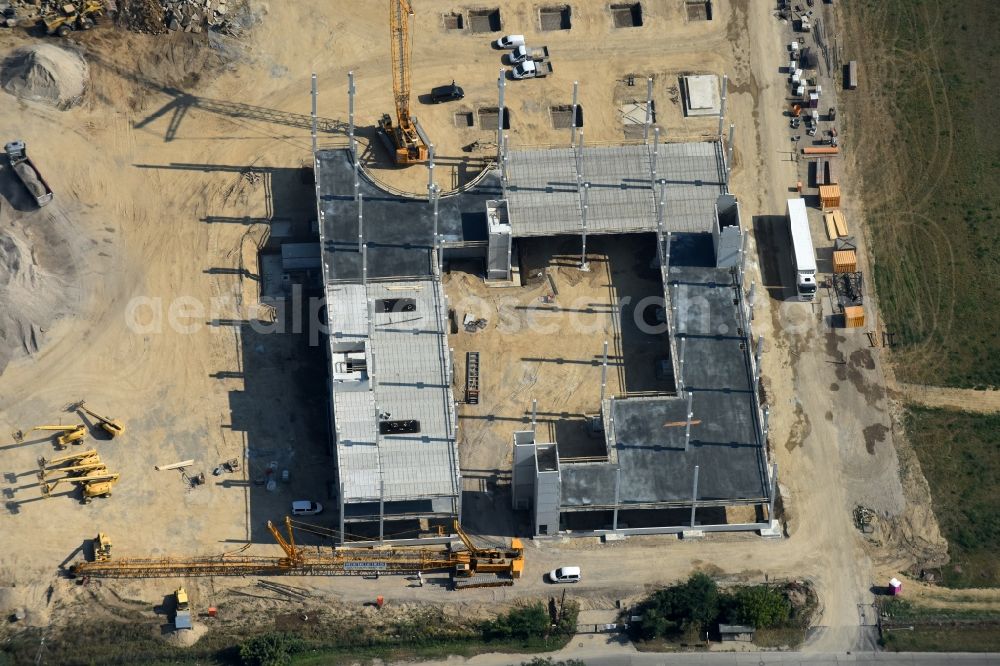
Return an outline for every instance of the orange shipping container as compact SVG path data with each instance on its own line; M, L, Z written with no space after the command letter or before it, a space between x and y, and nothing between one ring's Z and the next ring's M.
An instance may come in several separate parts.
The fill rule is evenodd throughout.
M857 271L857 256L855 250L835 250L833 253L833 267L834 273L852 273Z
M833 146L809 146L802 148L802 154L808 156L831 155L839 155L839 147Z
M865 326L865 315L863 306L850 306L844 308L844 320L846 328L859 328Z
M839 185L820 185L819 188L820 207L824 210L826 210L840 207L840 201L841 197Z

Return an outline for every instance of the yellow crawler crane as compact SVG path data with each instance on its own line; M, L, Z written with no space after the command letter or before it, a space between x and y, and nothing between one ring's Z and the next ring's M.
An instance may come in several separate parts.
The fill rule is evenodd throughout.
M85 401L81 401L76 404L74 408L87 414L97 420L103 430L109 434L112 439L125 432L125 426L122 420L102 416L85 407Z
M277 557L246 556L239 552L209 557L183 558L134 558L76 563L71 568L71 573L80 576L119 578L143 578L230 575L236 576L303 575L356 575L391 574L400 575L442 571L452 572L457 590L472 587L511 585L523 572L524 554L520 541L514 538L509 548L482 549L473 544L471 549L454 552L447 548L387 547L345 547L326 552L300 549L296 544L293 524L314 531L314 527L285 517L285 535L270 520L267 525L284 555ZM467 549L472 542L464 532L460 532Z
M87 430L85 424L79 424L75 425L46 425L34 427L32 430L39 430L63 432L66 434L56 436L56 442L59 448L67 448L69 444L81 442L87 436Z
M395 163L399 165L417 164L426 161L428 156L428 143L416 118L410 114L411 83L410 72L411 48L411 23L415 14L408 0L389 0L391 48L393 83L396 117L396 123L394 127L390 114L384 114L379 122L379 127L391 144Z

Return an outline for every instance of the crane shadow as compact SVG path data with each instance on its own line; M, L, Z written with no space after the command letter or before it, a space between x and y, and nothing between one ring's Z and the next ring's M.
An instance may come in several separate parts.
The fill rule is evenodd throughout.
M169 97L167 102L144 118L134 123L134 129L142 129L162 118L169 116L169 120L164 136L165 143L176 140L182 122L191 110L199 110L231 118L276 124L301 129L312 130L312 116L230 101L213 99L193 94L178 88L157 82L137 72L125 69L93 53L88 53L88 61L121 77L149 89L155 90ZM330 134L346 134L348 125L336 119L317 118L317 131Z

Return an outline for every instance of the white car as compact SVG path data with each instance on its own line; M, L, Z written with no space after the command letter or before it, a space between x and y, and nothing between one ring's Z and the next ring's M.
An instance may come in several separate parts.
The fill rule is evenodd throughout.
M306 516L317 515L323 511L323 507L320 503L306 500L292 501L292 515L299 516Z
M548 573L548 578L551 583L576 583L581 581L581 571L580 567L572 566L561 567Z
M507 35L500 38L493 43L498 49L511 49L525 44L525 40L524 35Z

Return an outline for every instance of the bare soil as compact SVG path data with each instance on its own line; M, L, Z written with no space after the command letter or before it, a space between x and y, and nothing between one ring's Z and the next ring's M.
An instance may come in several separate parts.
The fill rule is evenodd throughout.
M305 236L315 215L312 187L299 176L310 160L310 73L320 76L320 145L343 145L347 117L346 72L357 74L358 122L372 173L399 189L421 192L428 176L422 168L395 169L371 138L375 120L393 107L384 5L303 0L293 3L249 3L260 22L243 38L208 41L204 34L132 35L107 26L77 37L91 66L92 86L80 106L64 112L0 95L0 136L25 138L57 194L45 212L20 211L28 224L42 225L54 213L74 230L81 265L78 313L59 321L33 356L12 362L0 378L0 434L79 417L64 410L75 399L125 421L129 431L117 440L88 440L122 477L112 497L83 506L75 496L42 497L32 482L37 457L53 455L51 437L1 440L6 511L0 514L0 531L6 535L0 580L40 627L89 615L85 589L57 573L99 529L113 537L115 556L206 555L234 551L277 554L264 521L283 516L291 499L327 500L335 472L327 443L322 350L290 313L266 317L256 305L262 277L252 250L282 228ZM814 582L824 608L810 649L840 651L868 645L869 628L860 626L857 605L871 603L870 587L939 548L929 503L909 503L894 447L896 428L879 363L852 362L865 340L826 329L825 314L772 298L759 300L754 326L766 339L764 374L771 411L771 443L790 441L798 407L809 422L794 447L774 446L788 537L775 541L739 534L689 542L649 536L605 545L590 539L529 542L525 577L511 588L449 593L438 576L421 588L400 577L283 579L320 599L336 597L356 606L382 594L392 603L453 604L462 614L488 613L521 598L549 595L543 572L570 562L584 567L585 581L571 591L589 608L609 608L698 570L746 581L806 577ZM683 72L711 72L730 75L729 115L737 127L732 189L741 199L745 224L754 229L759 284L781 288L767 266L788 253L761 221L784 211L784 199L800 175L788 148L782 44L790 40L789 28L749 0L713 3L713 21L687 21L684 3L643 3L643 26L616 30L605 6L574 10L572 29L537 34L536 2L502 2L503 25L552 50L555 72L546 80L508 82L512 146L567 144L568 132L553 129L548 109L571 101L573 81L579 81L587 142L621 142L620 90L644 99L643 77L653 74L657 121L673 139L714 134L717 119L685 120L671 92ZM612 318L597 312L611 300L599 276L626 286L645 258L604 261L595 243L590 274L573 267L575 244L527 260L526 268L565 262L550 272L561 292L602 303L582 318L599 332L567 343L556 336L530 339L538 351L489 355L483 375L496 410L516 421L486 423L463 406L462 430L480 444L463 448L463 465L504 470L512 427L523 427L531 395L550 413L586 414L596 406L594 357L615 337ZM462 146L492 134L454 127L454 112L496 105L500 53L482 36L444 28L440 9L425 12L418 3L412 74L415 95L456 78L468 96L458 104L414 105L455 184L491 151L462 152ZM868 541L852 526L851 511L859 503L874 507L891 523L911 524L910 541ZM180 581L103 581L101 588L148 607L156 606ZM198 605L220 605L246 581L219 578L184 581ZM459 359L461 349L501 344L486 331L453 337ZM861 433L874 424L889 430L870 454ZM264 485L272 462L291 474L271 492ZM31 40L21 32L3 31L0 44L4 52ZM239 472L213 476L213 468L231 457L244 461ZM536 303L545 284L518 289L518 303ZM152 468L189 458L197 462L184 473ZM262 320L288 326L283 336L256 331ZM517 391L532 373L540 377L534 388ZM188 479L201 471L208 483L193 487ZM579 365L522 359L583 360ZM332 527L335 517L324 513L316 522ZM476 294L498 298L477 284ZM508 375L511 387L493 384Z

